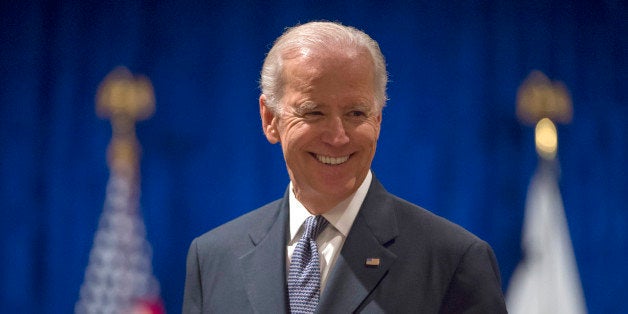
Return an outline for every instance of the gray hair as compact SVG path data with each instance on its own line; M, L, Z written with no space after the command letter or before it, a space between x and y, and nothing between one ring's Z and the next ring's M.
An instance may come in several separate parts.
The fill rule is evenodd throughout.
M380 111L385 105L387 100L386 87L388 81L385 60L377 42L364 32L352 27L333 22L311 22L289 28L277 39L265 58L261 72L260 88L267 100L267 106L275 113L279 112L279 102L283 96L283 88L285 83L282 76L283 68L283 61L301 53L304 48L309 50L323 52L333 49L340 49L367 50L370 54L374 63L375 89L375 101Z

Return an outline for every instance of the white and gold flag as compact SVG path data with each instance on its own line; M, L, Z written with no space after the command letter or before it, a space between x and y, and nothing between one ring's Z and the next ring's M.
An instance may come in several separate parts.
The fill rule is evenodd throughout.
M512 314L582 314L587 312L575 257L572 246L562 200L557 182L557 163L542 160L530 184L527 197L522 237L522 244L524 256L511 278L506 297L508 311Z

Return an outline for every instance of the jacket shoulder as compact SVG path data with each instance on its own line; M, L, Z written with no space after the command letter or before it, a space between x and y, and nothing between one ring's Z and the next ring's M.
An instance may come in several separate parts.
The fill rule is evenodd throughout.
M468 243L482 241L481 239L463 227L422 207L409 202L394 195L393 197L396 204L395 209L400 224L412 226L418 231L423 231L422 234L430 236L431 240L438 241L459 242Z
M283 199L279 199L238 217L215 228L199 236L193 241L200 250L209 249L214 250L221 249L227 249L232 250L238 246L250 243L250 234L256 232L263 232L267 231L277 219L281 212Z

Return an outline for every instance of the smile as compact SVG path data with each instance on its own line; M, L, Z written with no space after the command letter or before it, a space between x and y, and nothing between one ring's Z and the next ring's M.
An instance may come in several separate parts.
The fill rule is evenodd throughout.
M319 155L317 153L316 157L319 162L329 165L337 165L341 164L345 162L349 159L350 155L346 156L338 157L334 157Z

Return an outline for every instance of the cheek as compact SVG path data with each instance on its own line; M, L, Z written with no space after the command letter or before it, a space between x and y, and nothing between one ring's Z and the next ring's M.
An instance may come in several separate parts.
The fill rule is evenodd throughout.
M283 125L282 128L279 128L279 132L282 145L284 148L284 152L294 150L299 147L303 145L307 140L308 133L307 128L302 125L298 123Z
M379 137L380 131L380 125L377 123L371 122L373 123L368 123L363 125L360 129L359 132L361 135L362 140L366 143L368 142L370 145L375 146L376 143Z

